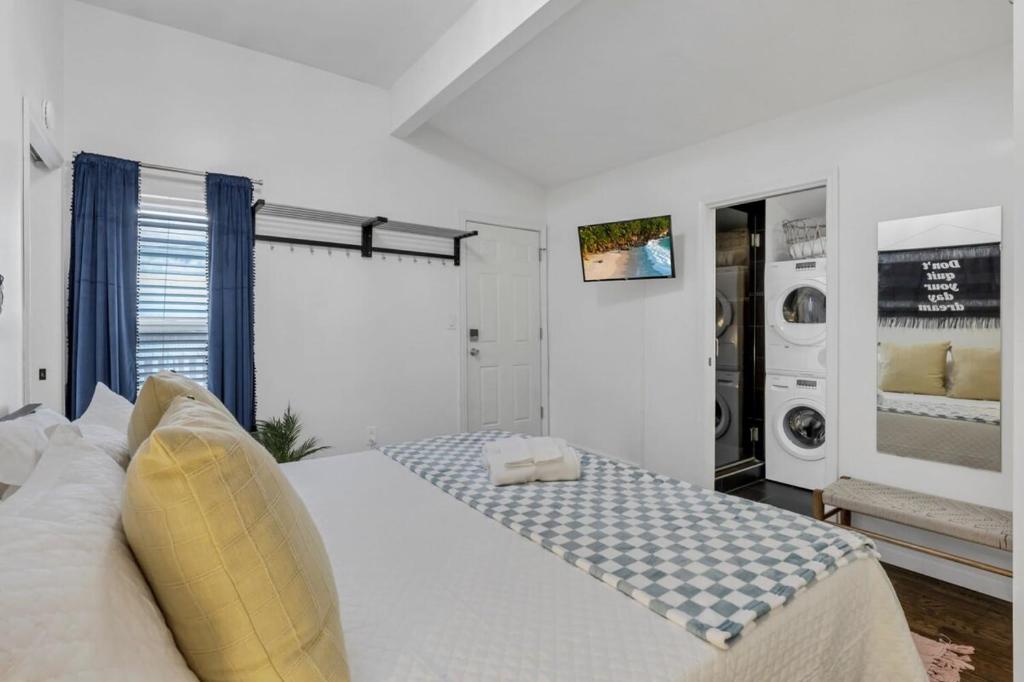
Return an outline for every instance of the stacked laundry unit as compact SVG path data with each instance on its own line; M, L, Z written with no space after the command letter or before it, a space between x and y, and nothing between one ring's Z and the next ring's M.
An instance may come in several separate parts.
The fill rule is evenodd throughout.
M744 431L741 396L743 357L743 335L747 269L746 265L733 265L716 268L716 333L718 350L716 369L716 432L715 465L717 470L735 464L744 457L742 437Z
M820 488L829 483L826 462L826 318L827 262L825 258L825 219L772 220L769 206L766 229L775 232L775 257L766 264L764 284L765 344L765 457L766 479L803 488ZM805 201L820 202L820 212L824 216L824 190L809 190L821 194L804 197Z

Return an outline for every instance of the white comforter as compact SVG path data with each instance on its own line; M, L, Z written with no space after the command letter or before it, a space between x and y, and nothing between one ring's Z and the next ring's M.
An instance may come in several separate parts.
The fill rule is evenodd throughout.
M876 560L859 560L795 597L791 604L767 617L729 651L720 651L434 487L378 452L368 452L292 463L283 468L315 518L332 561L342 605L342 621L354 680L536 680L738 682L926 680L890 582Z

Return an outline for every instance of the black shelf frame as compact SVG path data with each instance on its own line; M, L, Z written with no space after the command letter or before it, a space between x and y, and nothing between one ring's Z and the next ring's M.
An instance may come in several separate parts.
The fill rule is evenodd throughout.
M385 216L368 217L322 211L267 203L261 199L256 201L252 209L254 225L257 214L261 211L279 217L300 219L331 224L357 226L361 228L361 240L359 244L270 235L255 234L256 241L333 249L359 250L363 258L371 258L376 253L446 260L451 260L457 268L461 263L461 240L478 235L478 231L462 231L420 224L396 221L392 222ZM451 240L453 249L451 254L374 246L374 230L381 230Z

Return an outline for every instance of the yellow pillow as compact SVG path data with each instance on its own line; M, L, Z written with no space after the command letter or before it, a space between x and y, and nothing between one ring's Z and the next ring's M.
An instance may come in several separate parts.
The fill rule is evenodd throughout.
M223 411L187 397L178 397L129 464L122 513L124 531L185 659L200 679L220 682L278 680L293 682L348 681L349 677L337 595L329 559L312 518L270 454Z
M947 353L951 344L947 341L942 342L904 345L885 342L880 345L879 387L882 391L931 395L945 395L946 391L945 381L947 361Z
M1001 400L1001 362L1000 349L964 347L954 347L952 354L952 368L948 396L956 398L997 401Z
M134 453L155 428L174 399L179 396L190 396L201 402L217 407L227 414L231 414L220 400L205 388L184 376L170 371L162 371L147 378L135 402L128 426L128 445L130 453Z

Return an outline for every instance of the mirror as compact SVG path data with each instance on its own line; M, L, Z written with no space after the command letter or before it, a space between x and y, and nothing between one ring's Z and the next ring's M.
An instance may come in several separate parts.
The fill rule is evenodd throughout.
M1000 278L1001 207L997 207L882 222L878 229L877 447L879 452L992 471L1001 471L1001 379Z

